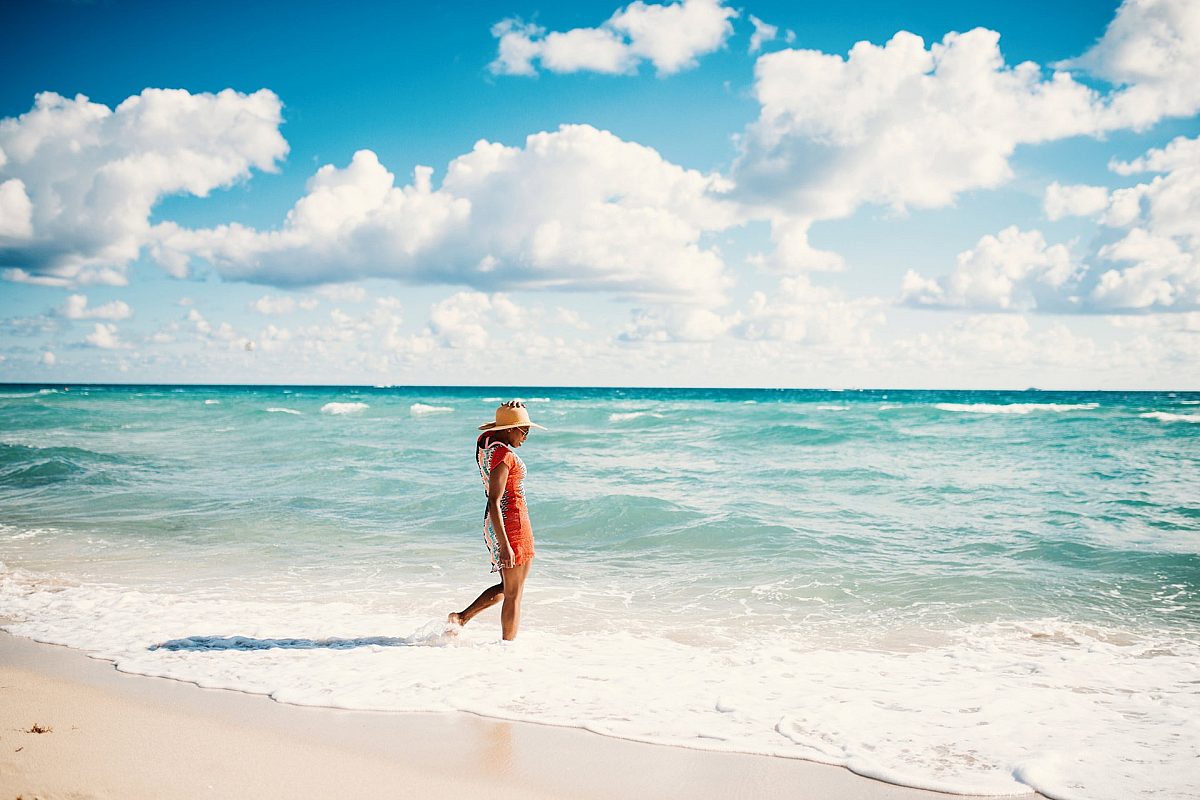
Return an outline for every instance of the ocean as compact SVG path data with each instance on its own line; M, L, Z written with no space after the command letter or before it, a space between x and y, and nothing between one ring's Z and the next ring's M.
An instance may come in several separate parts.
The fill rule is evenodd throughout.
M572 727L647 742L817 760L899 784L964 793L1007 794L1038 790L1053 798L1200 797L1200 393L488 388L0 385L0 626L13 633L78 648L128 671L267 695L286 703L392 711L456 711ZM483 488L474 463L475 428L509 398L522 397L540 424L521 451L538 554L527 585L519 639L501 643L497 609L486 612L453 638L443 620L492 582L482 536Z

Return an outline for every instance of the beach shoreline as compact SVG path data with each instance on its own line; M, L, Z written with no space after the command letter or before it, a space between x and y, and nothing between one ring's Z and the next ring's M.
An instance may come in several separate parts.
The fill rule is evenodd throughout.
M489 797L562 798L654 797L659 798L859 798L863 800L932 800L961 797L894 785L860 776L844 768L795 759L714 752L626 741L575 729L487 719L470 715L350 711L283 704L260 695L199 687L179 681L126 674L80 651L0 632L0 798L196 798L228 795L301 798L329 797L335 793L444 798L486 793ZM50 729L49 733L32 733L34 725Z

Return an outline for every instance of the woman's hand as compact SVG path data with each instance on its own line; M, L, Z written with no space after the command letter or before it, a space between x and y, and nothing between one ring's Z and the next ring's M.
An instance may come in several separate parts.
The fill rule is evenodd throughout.
M515 555L506 540L499 543L500 555L500 567L503 569L508 569L515 566Z

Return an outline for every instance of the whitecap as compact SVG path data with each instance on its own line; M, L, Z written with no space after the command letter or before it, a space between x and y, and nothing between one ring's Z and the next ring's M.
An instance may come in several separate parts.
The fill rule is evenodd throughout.
M1181 400L1178 402L1182 405L1200 405L1200 400Z
M655 418L662 418L663 414L642 411L634 412L613 413L609 415L608 422L623 422L639 418L645 416L649 416Z
M1037 411L1065 412L1070 411L1092 410L1098 408L1099 404L1095 402L1079 404L1031 403L996 404L981 403L971 404L949 403L938 403L933 407L945 411L984 414L1027 414Z
M410 406L410 414L417 416L438 413L451 412L455 409L451 407L430 405L419 403L415 403Z
M1180 414L1158 411L1154 411L1140 414L1140 418L1153 419L1163 422L1177 422L1200 423L1200 414Z
M299 415L303 412L285 407L270 407L264 410L269 413L282 413L294 415Z
M341 415L361 412L369 407L368 404L360 402L331 402L323 405L320 410L323 413L334 415Z
M213 405L220 404L220 401L215 399L204 399L204 405Z
M849 406L839 405L820 405L816 407L818 410L831 411L845 411L849 410Z

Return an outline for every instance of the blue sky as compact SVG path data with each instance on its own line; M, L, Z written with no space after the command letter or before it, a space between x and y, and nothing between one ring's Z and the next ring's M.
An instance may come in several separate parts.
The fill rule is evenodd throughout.
M1184 0L1058 3L681 3L229 4L11 2L0 17L0 380L317 383L1192 388L1200 386L1200 103L1200 8Z

